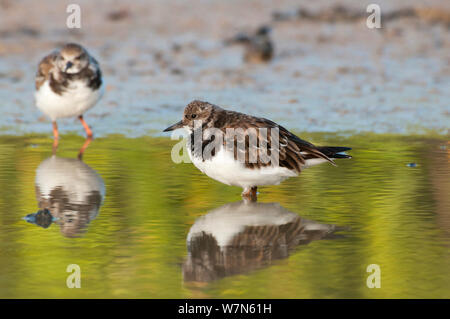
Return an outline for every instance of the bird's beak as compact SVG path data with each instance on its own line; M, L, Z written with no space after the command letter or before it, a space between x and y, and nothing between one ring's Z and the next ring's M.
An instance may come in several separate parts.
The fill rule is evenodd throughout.
M68 63L67 61L65 68L64 72L65 72L73 66L73 63L69 61Z
M165 129L164 129L163 133L164 132L172 131L176 129L181 128L184 126L183 121L180 121L172 125Z
M30 223L35 223L36 219L35 214L36 216L36 213L33 213L29 214L22 218L24 220Z
M24 220L32 224L34 224L40 226L44 228L48 228L52 223L58 220L58 218L53 216L48 209L43 209L45 210L39 210L35 213L28 214L27 216L23 217Z

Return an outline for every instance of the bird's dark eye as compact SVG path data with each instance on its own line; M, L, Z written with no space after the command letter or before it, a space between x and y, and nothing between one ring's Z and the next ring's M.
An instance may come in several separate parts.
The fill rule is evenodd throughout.
M76 57L75 60L79 60L78 61L82 59L85 59L86 58L86 54L84 53L82 53Z
M196 114L192 114L191 117L192 119L193 117L193 119L197 117L197 115Z

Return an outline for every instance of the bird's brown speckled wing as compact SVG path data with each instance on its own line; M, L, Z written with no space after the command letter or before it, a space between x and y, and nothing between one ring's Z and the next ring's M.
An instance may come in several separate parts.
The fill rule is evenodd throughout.
M279 166L300 172L308 159L318 158L322 158L334 164L332 160L320 151L317 147L293 134L283 127L268 119L255 117L236 112L222 110L215 115L215 127L219 128L226 134L226 128L240 128L244 130L246 139L244 153L245 151L245 166L251 168L257 168L272 165L267 161L261 161L262 157L266 154L270 156L271 142L272 142L271 133L275 134L277 127L279 134ZM258 146L266 144L269 152L261 152ZM237 143L235 138L235 159L239 158ZM255 157L255 153L259 155L257 157L257 162L250 161L251 156ZM258 144L249 143L250 138L256 138ZM266 135L263 130L258 130L265 127L267 131Z
M88 67L83 71L84 73L84 77L85 75L88 80L88 84L87 84L91 89L96 90L101 86L102 82L102 76L99 64L95 58L91 57L90 58L90 63Z
M38 69L35 78L35 84L36 90L40 90L39 89L43 84L46 80L49 80L51 71L55 66L55 64L54 63L57 55L56 51L48 55L43 58L40 62L38 66Z

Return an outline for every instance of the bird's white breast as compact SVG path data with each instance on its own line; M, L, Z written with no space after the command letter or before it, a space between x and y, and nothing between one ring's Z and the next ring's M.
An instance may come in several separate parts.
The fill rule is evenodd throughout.
M72 81L67 89L60 95L55 93L51 88L48 80L47 79L35 93L36 104L39 109L53 120L59 118L77 116L81 115L96 104L103 94L103 85L96 90L94 90L87 86L87 82L80 80Z
M228 185L237 186L244 188L256 186L271 185L276 185L290 177L297 176L297 173L286 168L278 166L274 167L270 166L258 168L247 168L244 163L234 159L234 154L230 151L226 151L223 147L210 159L204 160L198 157L192 155L189 144L187 148L189 156L193 164L201 171L208 176L218 181Z

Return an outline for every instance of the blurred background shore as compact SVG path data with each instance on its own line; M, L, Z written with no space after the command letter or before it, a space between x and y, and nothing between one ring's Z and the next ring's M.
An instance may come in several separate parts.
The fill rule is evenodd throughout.
M34 76L38 61L57 46L70 41L82 43L99 60L104 74L107 92L98 105L85 115L98 137L117 132L132 137L158 133L165 127L179 118L184 106L193 99L202 99L232 109L270 118L295 131L322 132L367 132L413 134L448 134L450 90L450 1L377 1L381 8L381 29L369 29L366 25L368 1L325 1L303 2L290 0L274 1L132 1L76 1L81 7L81 29L68 29L66 8L70 1L1 0L0 9L0 134L49 133L49 122L33 105ZM275 56L268 64L247 64L242 60L243 50L240 46L225 46L223 41L239 32L254 30L262 25L271 25ZM82 135L80 127L73 119L64 120L63 134L72 131Z

